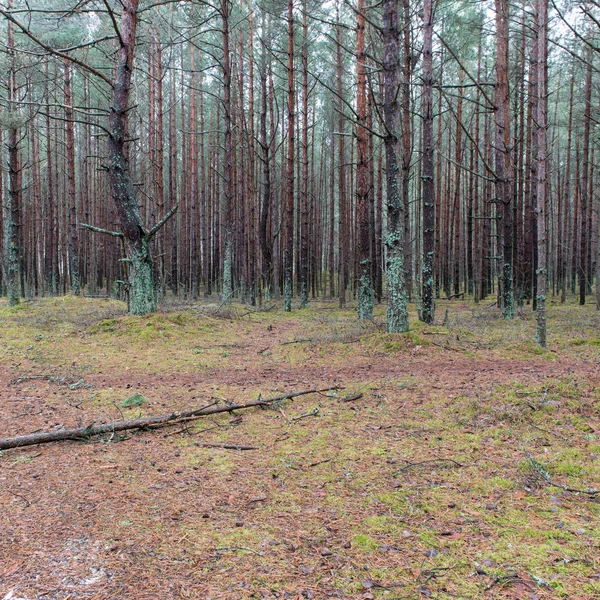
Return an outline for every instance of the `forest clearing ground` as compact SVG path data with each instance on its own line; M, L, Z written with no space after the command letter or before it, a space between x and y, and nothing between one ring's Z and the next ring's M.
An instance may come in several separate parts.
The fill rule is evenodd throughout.
M66 298L35 301L10 309L0 304L0 437L200 407L216 400L238 402L319 386L344 386L337 394L306 396L265 409L220 415L156 431L109 436L91 443L63 442L3 452L0 465L0 598L46 599L255 598L597 598L600 594L600 496L566 491L547 482L584 490L600 486L600 316L593 307L551 306L549 313L549 351L534 345L535 319L527 306L516 321L505 323L494 306L442 301L436 310L444 325L424 326L412 314L409 334L385 334L382 306L371 324L360 325L353 310L339 311L334 303L320 303L287 314L276 308L262 312L239 304L226 311L207 304L174 305L149 317L128 317L118 301ZM258 448L249 452L203 447L196 443L240 443ZM137 393L145 400L142 405L120 406ZM344 394L363 392L359 400L342 402Z

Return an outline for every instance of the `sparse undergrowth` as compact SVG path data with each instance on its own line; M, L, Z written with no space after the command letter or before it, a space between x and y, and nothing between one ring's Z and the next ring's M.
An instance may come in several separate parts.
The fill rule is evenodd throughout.
M71 442L5 452L0 459L0 557L0 597L39 598L216 598L597 598L600 594L600 497L592 491L600 485L600 386L598 375L600 317L592 307L552 306L549 315L549 349L541 352L533 343L536 322L529 312L507 324L494 306L440 302L437 315L449 314L443 325L423 326L411 313L411 330L405 334L385 334L383 307L377 308L373 322L359 324L354 313L323 302L287 315L276 307L264 312L243 306L187 305L143 317L126 316L121 302L68 298L39 301L12 309L0 306L1 436L147 415L325 385L345 386L338 393L285 401L269 409L221 415L159 431L110 436L90 444ZM198 443L238 443L258 447L250 452L206 447ZM344 394L363 392L360 399L343 403Z

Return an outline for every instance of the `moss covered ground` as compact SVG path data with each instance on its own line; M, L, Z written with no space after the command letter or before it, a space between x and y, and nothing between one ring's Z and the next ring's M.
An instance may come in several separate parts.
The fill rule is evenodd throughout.
M67 297L40 300L10 308L0 302L0 437L105 422L219 403L240 402L315 387L339 386L344 389L277 402L270 408L227 413L158 430L110 435L88 443L64 442L3 452L0 466L0 598L97 599L194 598L203 599L302 598L600 598L600 496L593 491L600 488L600 315L592 306L549 305L547 350L535 346L535 317L526 306L508 323L494 304L439 302L436 325L419 324L412 309L410 332L386 334L384 306L376 306L374 320L360 323L355 312L324 301L287 314L275 301L262 310L242 305L176 304L149 316L127 316L124 305L116 301ZM251 445L255 450L237 451L202 444Z

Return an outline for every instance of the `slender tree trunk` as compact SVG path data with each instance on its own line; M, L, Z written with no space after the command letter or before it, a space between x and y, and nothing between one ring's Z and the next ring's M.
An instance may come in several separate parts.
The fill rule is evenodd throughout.
M537 75L537 90L538 94L537 111L537 144L538 148L537 165L537 250L538 254L537 269L537 343L542 347L546 347L546 290L548 274L547 257L547 235L546 206L547 176L547 145L546 141L547 123L547 51L548 29L548 7L547 0L537 0L536 12L538 52Z
M407 293L405 280L406 274L404 262L404 208L401 190L402 180L399 173L399 159L398 155L400 126L398 100L400 62L398 38L398 4L396 0L384 0L383 8L384 14L384 28L383 32L384 46L383 76L384 86L384 107L386 162L387 202L388 229L386 238L387 256L386 266L388 299L387 316L387 329L389 333L408 331Z
M338 285L339 306L344 309L346 302L346 292L347 282L349 237L350 231L348 226L349 212L347 198L346 175L345 129L344 106L342 101L343 93L343 67L341 27L336 27L336 35L337 98L335 100L338 117L337 129L338 157ZM339 23L339 3L336 1L336 19Z
M50 295L54 295L57 281L55 253L55 238L56 234L55 219L54 176L54 159L52 151L52 144L50 143L51 131L51 124L50 95L49 90L46 90L46 135L47 139L46 148L47 172L46 211L47 234L45 238L46 247L44 272L45 270L46 292ZM48 65L45 70L47 78L49 76Z
M510 101L508 75L509 43L509 7L508 0L495 0L496 22L496 78L495 117L496 189L497 201L502 208L503 230L502 277L502 308L504 318L508 320L514 318L515 309L514 305L512 261L512 218L511 195L510 132Z
M300 291L301 307L305 308L308 304L309 286L309 243L309 175L308 112L309 101L308 68L308 36L307 13L307 2L303 0L303 34L302 57L302 165L300 198L301 216L301 221L300 265ZM313 239L313 243L317 241Z
M270 298L273 287L273 269L272 244L268 232L269 216L271 200L271 144L267 134L267 101L268 97L267 82L266 48L264 49L261 60L261 109L259 126L260 130L260 145L262 152L262 163L263 173L260 214L259 221L259 243L262 255L262 281L266 299Z
M67 192L68 214L68 250L71 281L71 288L74 295L80 295L79 251L76 190L75 157L74 118L72 104L70 69L69 62L65 59L64 69L65 73L64 85L65 103L67 170Z
M232 158L233 154L232 135L231 92L231 66L229 26L229 18L231 5L230 0L221 0L222 33L223 37L223 74L224 94L223 103L225 127L225 137L223 183L223 196L224 200L223 207L223 235L224 251L222 299L224 304L231 304L233 292L233 231L234 211L232 194L233 176L233 169Z
M285 220L285 241L283 262L284 276L284 310L289 313L292 307L293 285L293 277L294 223L294 195L295 173L294 165L295 149L295 96L294 73L294 27L293 0L288 0L288 51L287 74L288 78L287 99L287 125L288 129L287 142L286 196L284 216Z
M249 0L249 56L248 60L249 66L248 130L249 150L247 177L248 199L248 283L251 305L255 307L258 287L257 274L257 229L256 225L257 189L255 178L256 170L255 118L254 61L254 14L251 0Z
M410 0L401 0L402 20L402 30L401 37L403 49L402 54L401 113L401 173L402 183L400 192L402 196L404 226L404 251L405 283L409 301L412 296L413 274L413 245L411 239L411 225L410 202L409 198L413 147L413 126L411 93L412 77L414 66L413 53L411 45L411 37L412 23L410 11Z
M591 206L590 198L588 193L589 187L590 159L589 161L590 147L591 111L592 87L592 60L591 51L587 51L587 58L585 89L584 126L583 138L582 161L581 195L581 230L580 255L578 272L579 288L579 304L584 305L586 301L586 296L588 284L587 275L588 244L590 243L588 236L588 219L590 218Z
M434 178L433 109L432 89L433 85L433 61L432 48L433 26L433 11L432 0L424 0L423 9L424 28L423 33L424 38L423 47L423 136L422 140L423 156L422 174L423 206L423 249L422 302L421 317L424 322L430 324L434 323L434 283L433 270L435 246L434 247L435 222Z
M358 0L357 11L357 45L356 49L357 61L357 158L356 181L357 207L357 218L356 222L357 230L359 275L358 286L358 315L360 319L371 319L373 315L373 306L371 276L370 228L368 189L368 152L366 123L367 119L365 35L365 0Z
M9 58L8 79L9 122L8 141L8 160L9 174L8 183L9 187L7 197L3 193L4 249L6 285L9 307L19 304L20 253L19 234L19 228L21 197L21 189L19 183L19 175L21 170L19 145L20 133L18 126L20 116L16 107L16 62L13 29L12 23L9 22L7 28L7 45ZM13 9L13 1L10 0L9 9Z

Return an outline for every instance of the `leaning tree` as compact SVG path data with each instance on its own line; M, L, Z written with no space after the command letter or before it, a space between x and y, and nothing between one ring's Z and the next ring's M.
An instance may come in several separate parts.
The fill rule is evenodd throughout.
M38 34L28 25L23 24L12 11L0 8L0 12L14 27L47 53L77 66L91 74L105 86L109 87L111 100L108 112L108 123L99 126L107 137L107 170L110 184L111 194L120 225L120 231L113 231L88 224L79 225L93 232L114 236L122 239L128 276L128 288L129 310L130 314L145 314L155 311L157 307L153 258L151 252L151 240L176 211L177 205L166 213L164 217L151 227L144 222L139 208L128 160L128 116L131 108L130 103L134 57L136 48L136 33L139 15L139 0L121 0L120 22L108 2L104 3L113 28L118 46L115 63L109 71L115 73L112 80L104 74L106 70L95 67L78 57L77 50L93 44L89 42L66 49L57 49L44 41L43 34ZM98 44L104 40L95 40Z

